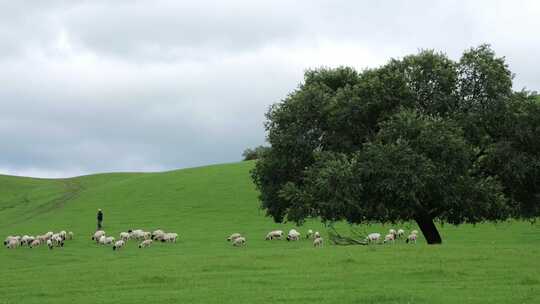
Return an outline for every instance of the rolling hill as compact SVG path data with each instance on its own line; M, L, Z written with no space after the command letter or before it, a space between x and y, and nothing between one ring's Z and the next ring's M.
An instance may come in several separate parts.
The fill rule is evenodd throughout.
M8 176L0 176L0 234L2 238L11 234L39 234L51 230L69 230L75 232L75 240L67 242L65 247L49 250L45 247L0 250L0 303L274 303L322 303L538 303L540 295L540 225L521 222L441 227L443 246L426 246L421 238L417 245L407 245L402 242L392 245L354 246L333 246L327 242L322 249L314 249L310 242L264 241L264 235L273 228L286 230L295 227L292 223L275 224L260 211L255 188L248 177L253 161L157 173L122 173L100 174L64 179L38 179ZM139 228L147 230L161 229L180 233L180 241L175 244L157 244L147 249L138 249L134 241L119 252L95 244L89 239L95 228L95 214L99 207L105 212L104 230L117 237L119 232ZM233 248L224 238L233 231L247 235L248 245L243 248ZM297 228L302 232L310 228L326 233L323 224L314 221ZM361 230L385 232L390 226L372 225ZM339 228L347 232L348 226L342 222ZM412 224L404 224L405 229L417 228Z

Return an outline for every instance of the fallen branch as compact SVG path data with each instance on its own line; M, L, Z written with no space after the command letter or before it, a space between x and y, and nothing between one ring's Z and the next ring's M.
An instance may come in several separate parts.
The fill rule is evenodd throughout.
M336 245L340 245L344 246L351 245L368 245L367 241L363 238L356 238L345 236L343 236L336 231L334 227L330 226L328 232L328 234L330 241ZM355 233L356 236L359 236L359 234Z

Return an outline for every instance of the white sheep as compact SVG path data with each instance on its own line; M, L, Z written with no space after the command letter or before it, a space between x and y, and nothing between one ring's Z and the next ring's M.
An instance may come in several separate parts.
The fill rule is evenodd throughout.
M21 240L20 236L13 236L11 235L7 237L6 238L4 241L4 245L6 246L13 240L14 240L18 243L20 244L20 238Z
M55 234L47 241L51 241L52 245L58 247L63 247L64 245L64 240L60 234Z
M418 230L413 230L412 229L411 234L413 234L417 235L418 234Z
M119 238L125 242L127 242L129 240L130 236L128 232L122 232L119 234Z
M312 237L313 235L313 230L311 229L309 229L306 234L306 239L308 239Z
M387 234L384 239L383 243L391 242L394 243L395 239L395 238L394 234Z
M20 242L19 240L15 238L12 238L5 242L5 244L8 249L14 249L20 246Z
M240 233L235 233L231 234L228 238L227 236L227 241L233 241L238 238L242 236L241 235Z
M105 231L101 230L97 230L99 231L96 231L93 235L91 239L96 241L96 243L99 243L100 238L105 235Z
M378 242L381 236L381 234L379 233L371 233L366 237L366 241L369 243L374 242Z
M232 245L237 247L244 246L246 244L246 240L245 237L239 237L235 239L234 238Z
M37 247L41 245L41 241L38 239L36 239L30 243L29 246L31 248Z
M164 237L162 236L166 233L163 230L159 229L154 231L153 231L150 236L151 239L154 240L157 238L159 240L160 240Z
M322 247L323 245L323 238L319 237L317 238L315 238L313 242L314 247Z
M291 229L288 234L286 239L288 240L286 241L298 241L300 238L301 234L297 231L295 229Z
M115 239L116 238L112 237L101 236L100 240L99 241L100 244L103 245L110 245L114 243Z
M47 240L47 245L50 250L52 250L54 246L53 243L54 242L50 239Z
M74 236L74 233L71 231L69 231L67 235L67 240L73 240Z
M412 233L407 237L406 242L406 243L413 242L416 244L417 236L417 234L414 234Z
M404 236L405 235L405 231L402 229L398 229L397 232L397 237L400 238Z
M160 240L163 242L172 242L176 243L178 235L177 233L165 233L162 239Z
M388 234L392 234L394 237L395 238L397 234L396 230L394 229L390 229Z
M282 238L284 233L283 232L282 230L274 230L272 231L271 231L266 235L265 240L281 239Z
M125 246L125 242L124 240L120 240L116 242L115 243L112 248L114 250L118 250Z
M24 235L21 239L20 241L21 245L30 245L35 239L35 237L33 236Z
M317 238L321 238L321 236L319 232L317 230L314 234L314 238L317 239Z
M137 246L140 248L145 248L150 247L153 241L150 239L148 239L143 241Z
M143 230L139 229L131 231L128 231L129 235L130 233L130 239L142 240L145 239L145 232Z

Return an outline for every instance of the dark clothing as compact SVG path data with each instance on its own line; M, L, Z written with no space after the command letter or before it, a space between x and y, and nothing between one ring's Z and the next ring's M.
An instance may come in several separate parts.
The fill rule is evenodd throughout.
M97 229L100 230L101 230L102 227L103 215L102 211L98 211L97 216Z

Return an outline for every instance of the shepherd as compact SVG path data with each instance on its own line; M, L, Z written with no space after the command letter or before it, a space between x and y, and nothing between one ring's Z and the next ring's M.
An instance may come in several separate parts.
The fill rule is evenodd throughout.
M101 230L102 228L103 214L102 209L98 209L97 218L97 230Z

